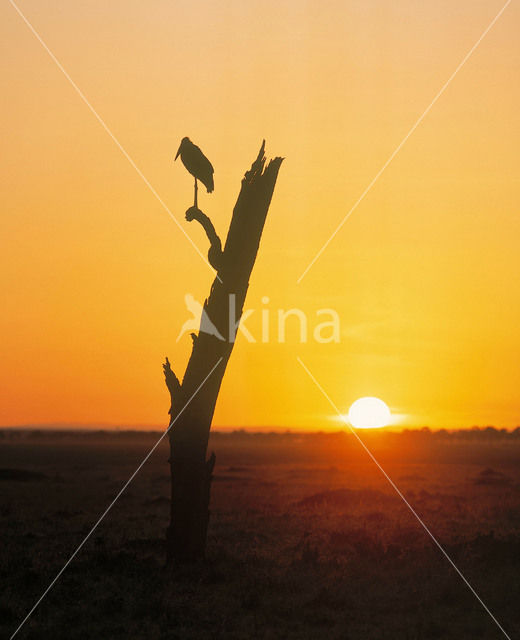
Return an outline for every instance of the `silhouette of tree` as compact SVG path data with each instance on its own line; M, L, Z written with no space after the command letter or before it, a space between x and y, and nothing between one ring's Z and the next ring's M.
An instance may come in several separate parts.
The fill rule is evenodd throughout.
M171 480L171 520L167 532L167 558L169 564L194 561L204 557L209 516L210 487L215 461L215 454L206 459L210 428L218 395L227 364L232 351L265 221L279 171L283 158L277 157L266 163L264 141L256 159L243 178L239 195L235 205L224 249L209 218L195 206L186 211L186 220L197 220L203 227L210 241L209 262L218 271L204 305L204 312L224 339L200 330L197 334L192 333L192 351L181 383L173 371L167 358L163 366L166 384L171 397L170 424L175 421L169 432Z

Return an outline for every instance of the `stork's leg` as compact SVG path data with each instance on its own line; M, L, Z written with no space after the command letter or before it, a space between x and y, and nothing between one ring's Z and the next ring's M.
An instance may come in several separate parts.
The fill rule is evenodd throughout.
M198 188L197 179L195 176L194 191L194 206L197 210L198 208L198 201L197 197L198 193Z

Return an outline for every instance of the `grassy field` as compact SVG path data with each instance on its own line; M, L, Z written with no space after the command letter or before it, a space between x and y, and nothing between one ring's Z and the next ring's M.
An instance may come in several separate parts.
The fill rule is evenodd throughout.
M169 514L168 446L159 447L20 632L18 638L169 638L219 638L464 639L505 637L354 437L345 434L285 435L239 433L213 435L209 446L217 454L206 564L170 574L164 569L164 536ZM372 452L511 638L520 637L520 436L489 429L455 434L422 432L361 434ZM0 630L3 638L10 636L152 446L160 434L104 433L86 435L4 431L0 440L0 483L2 520Z

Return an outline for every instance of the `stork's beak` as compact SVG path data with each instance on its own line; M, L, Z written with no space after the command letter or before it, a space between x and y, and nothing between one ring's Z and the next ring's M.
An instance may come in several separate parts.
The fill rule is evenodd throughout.
M181 151L181 146L183 145L179 146L179 148L176 155L174 159L175 162L178 157Z

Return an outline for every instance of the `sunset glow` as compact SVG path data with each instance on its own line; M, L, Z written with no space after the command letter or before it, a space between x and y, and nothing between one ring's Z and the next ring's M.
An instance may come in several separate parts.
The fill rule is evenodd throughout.
M244 323L257 342L248 342L241 333L222 385L214 420L216 427L327 429L327 411L295 359L301 356L334 401L375 393L407 411L407 426L454 427L493 424L512 428L519 423L520 353L520 251L520 182L517 178L520 97L518 39L520 4L512 2L298 285L297 280L340 223L500 9L501 2L332 1L168 2L147 3L131 1L72 3L23 1L19 7L179 222L177 226L8 1L0 6L2 100L2 245L0 256L2 291L0 374L2 425L57 424L158 426L165 422L169 405L160 367L166 353L181 376L193 345L188 331L175 342L189 314L184 303L187 293L203 303L214 275L178 227L182 228L205 257L208 246L202 229L183 220L193 197L193 179L173 158L183 135L199 143L215 167L215 193L200 192L200 204L224 238L242 179L265 137L267 156L285 156L249 288L246 306L255 310ZM318 309L333 309L340 319L339 342L320 344L310 338L321 321ZM304 322L295 313L287 318L284 344L278 343L278 312L295 308L306 313L308 342L300 342Z

